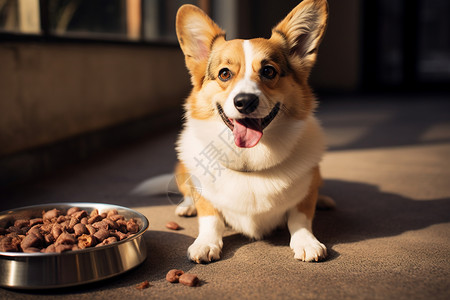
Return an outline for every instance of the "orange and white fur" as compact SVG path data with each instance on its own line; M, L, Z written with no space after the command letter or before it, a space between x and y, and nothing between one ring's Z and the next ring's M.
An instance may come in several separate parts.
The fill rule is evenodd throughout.
M317 261L327 257L326 247L312 234L312 222L316 207L321 179L318 166L325 149L323 131L313 114L316 107L315 99L307 82L309 74L315 62L318 48L326 27L328 8L326 0L305 0L296 7L274 28L270 39L226 40L224 32L200 9L191 5L182 6L177 13L176 24L177 36L191 76L193 89L185 104L185 124L177 144L179 162L176 168L179 189L184 196L184 202L176 208L179 215L199 215L199 235L188 250L188 257L195 262L209 262L220 258L223 241L222 237L226 225L251 238L259 239L286 222L291 235L290 245L295 258L304 261ZM331 205L332 199L324 198Z

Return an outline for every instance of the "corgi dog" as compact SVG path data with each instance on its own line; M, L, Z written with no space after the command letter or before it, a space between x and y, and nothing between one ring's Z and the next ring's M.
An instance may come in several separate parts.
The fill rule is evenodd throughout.
M184 216L198 215L199 235L188 249L188 259L198 263L205 263L220 259L225 225L253 239L260 239L277 227L286 223L291 235L290 243L295 259L303 261L316 261L326 258L327 249L312 233L312 222L319 196L318 191L322 181L318 165L325 151L324 134L314 114L316 101L308 82L308 77L316 59L318 48L326 28L328 9L327 0L304 0L273 28L270 39L259 38L244 40L226 40L224 31L200 9L192 5L185 5L178 9L176 20L176 32L191 78L193 89L185 104L185 122L176 147L179 161L175 170L179 190L185 199L176 209L177 214ZM323 197L329 206L333 205L332 199Z

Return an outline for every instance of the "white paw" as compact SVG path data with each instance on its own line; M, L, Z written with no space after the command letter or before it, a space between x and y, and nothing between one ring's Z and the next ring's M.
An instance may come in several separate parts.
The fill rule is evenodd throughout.
M197 211L194 205L185 206L181 205L178 205L175 210L175 213L179 216L184 216L188 217L195 216L197 213Z
M221 241L215 243L199 241L198 238L188 249L187 254L189 259L197 263L206 263L220 259L220 255L223 244Z
M294 252L294 258L303 261L309 262L314 261L318 261L324 259L327 255L327 251L325 246L321 243L313 236L304 235L303 237L297 236L291 238L290 246Z

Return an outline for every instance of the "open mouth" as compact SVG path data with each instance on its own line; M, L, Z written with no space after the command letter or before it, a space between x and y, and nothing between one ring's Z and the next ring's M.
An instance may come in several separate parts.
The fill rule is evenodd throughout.
M263 118L254 118L232 119L227 116L224 112L223 109L219 103L216 104L219 113L221 117L224 122L230 129L233 133L236 146L243 148L250 148L256 146L263 134L263 130L269 125L278 113L280 109L280 103L276 104L268 115Z

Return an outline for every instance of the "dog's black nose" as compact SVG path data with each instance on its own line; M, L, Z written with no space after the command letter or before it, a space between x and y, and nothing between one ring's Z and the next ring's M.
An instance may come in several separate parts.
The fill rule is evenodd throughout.
M249 114L256 110L259 104L259 98L257 95L248 93L240 93L235 96L234 100L234 104L237 110L241 113L245 114Z

